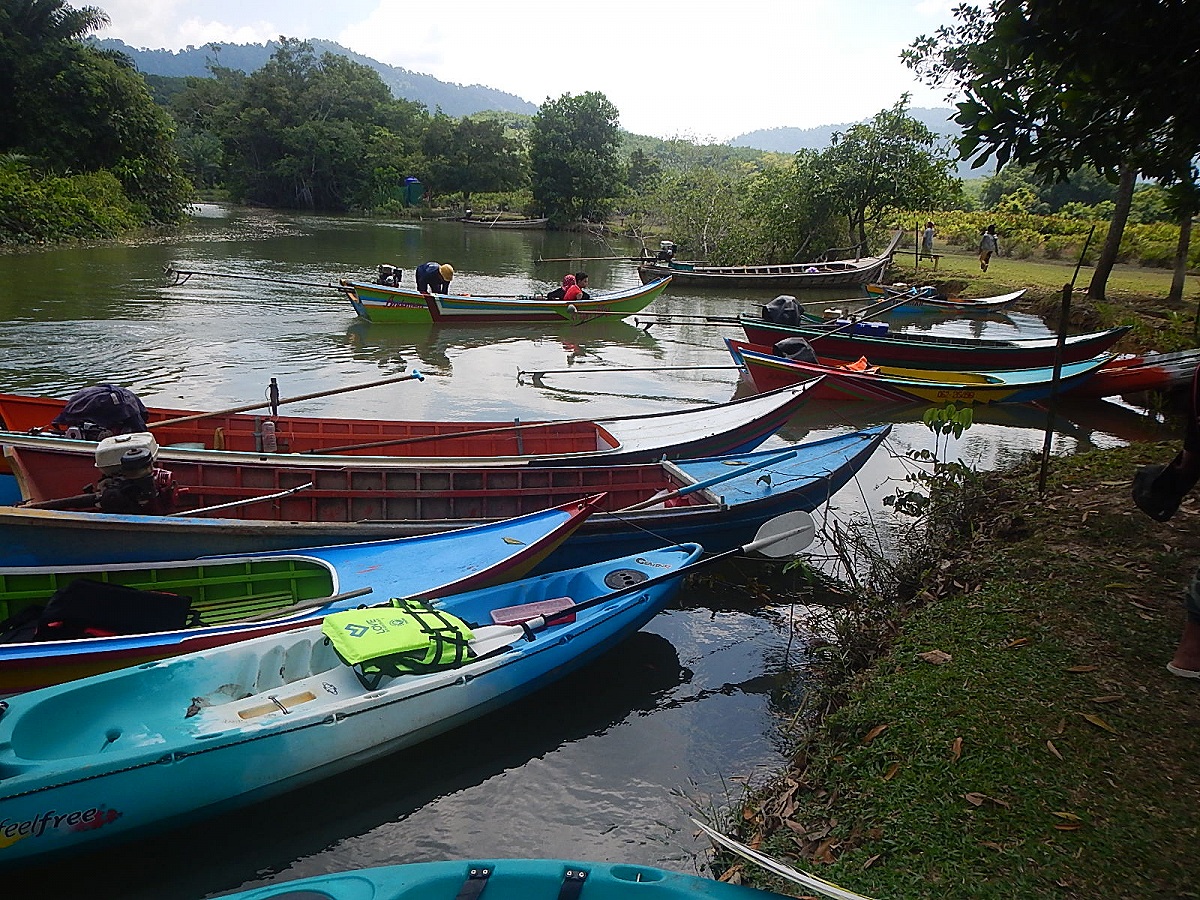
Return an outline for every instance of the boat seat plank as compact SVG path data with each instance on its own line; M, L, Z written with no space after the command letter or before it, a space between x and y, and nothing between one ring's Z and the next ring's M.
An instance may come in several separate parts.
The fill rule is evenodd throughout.
M294 592L287 591L228 598L221 600L208 600L193 603L191 609L196 613L201 625L215 625L226 624L256 614L283 608L297 602Z

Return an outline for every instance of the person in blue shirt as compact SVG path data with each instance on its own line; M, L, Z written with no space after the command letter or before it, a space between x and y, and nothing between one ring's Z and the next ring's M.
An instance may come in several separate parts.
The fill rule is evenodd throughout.
M418 291L422 293L436 293L447 294L449 285L454 275L452 266L431 261L419 265L415 271L416 282Z

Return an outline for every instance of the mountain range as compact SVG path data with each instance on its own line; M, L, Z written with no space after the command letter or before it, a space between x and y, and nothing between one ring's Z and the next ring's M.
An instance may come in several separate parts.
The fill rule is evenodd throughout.
M530 115L537 113L538 106L518 96L482 85L463 85L441 81L431 76L377 61L328 40L310 38L309 43L318 55L328 52L348 58L377 72L395 97L422 103L431 111L439 109L449 116L458 117L491 110ZM97 47L120 52L131 58L139 70L146 74L173 77L208 77L210 64L249 73L263 66L279 48L279 43L190 46L180 51L135 48L117 39L92 40ZM726 142L731 146L791 154L800 149L824 150L829 146L833 133L843 131L855 123L840 123L805 129L786 127L757 130L740 135ZM911 109L907 112L940 136L952 139L958 138L959 128L948 119L955 111L950 108L935 109ZM960 177L976 177L991 173L994 167L971 171L964 163L959 170Z

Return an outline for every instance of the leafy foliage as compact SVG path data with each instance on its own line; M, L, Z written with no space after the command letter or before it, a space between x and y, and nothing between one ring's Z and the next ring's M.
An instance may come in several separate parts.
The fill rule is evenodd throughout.
M545 102L533 120L529 148L534 197L553 222L602 218L612 206L619 189L620 166L619 159L620 138L617 109L601 92L587 92L577 96L565 94L556 100Z
M142 78L120 57L98 51L80 42L82 35L108 21L102 11L91 7L72 9L60 0L13 0L0 7L0 117L6 124L0 135L0 152L19 152L38 162L36 166L54 173L112 171L136 207L140 222L170 222L178 219L192 188L183 175L174 151L171 119L153 101Z

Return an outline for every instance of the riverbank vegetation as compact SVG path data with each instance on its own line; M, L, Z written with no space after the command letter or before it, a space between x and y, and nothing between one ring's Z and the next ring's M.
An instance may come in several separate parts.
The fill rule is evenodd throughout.
M1045 494L1039 492L1040 462L1032 458L1007 471L947 479L899 565L883 564L865 592L835 608L850 636L837 646L817 639L812 648L817 682L793 735L792 764L772 785L751 795L729 823L746 841L793 865L872 897L1197 897L1191 850L1200 836L1195 804L1200 787L1200 760L1192 750L1200 713L1200 686L1165 671L1183 624L1181 592L1200 559L1199 505L1189 499L1171 523L1155 524L1133 505L1130 479L1140 465L1169 461L1176 446L1143 444L1052 459ZM836 662L870 635L877 653L872 664L851 675ZM762 873L727 858L728 876L764 883Z

